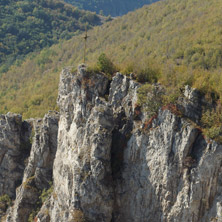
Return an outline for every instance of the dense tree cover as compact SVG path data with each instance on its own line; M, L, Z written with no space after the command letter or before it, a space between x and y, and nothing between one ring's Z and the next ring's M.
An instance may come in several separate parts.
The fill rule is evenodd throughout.
M69 39L80 30L85 30L85 23L88 23L90 27L99 23L100 21L99 17L94 13L79 10L77 8L59 1L53 0L21 0L23 1L15 0L0 0L0 64L4 62L5 64L0 71L5 71L7 68L15 59L20 60L26 55L31 52L38 50L56 43L61 39Z
M142 7L143 5L150 4L160 0L138 0L140 1L132 0L65 0L65 1L74 5L80 8L98 13L103 13L108 16L108 15L115 16L120 16L134 10Z
M87 62L89 66L96 65L97 59L103 52L107 55L120 71L127 73L132 71L136 73L149 74L144 78L139 76L137 80L144 79L151 79L159 82L166 86L171 95L168 101L173 101L177 96L179 89L188 84L199 89L210 98L212 94L217 99L222 99L222 22L222 0L185 0L181 1L177 0L166 0L150 5L100 26L96 27L88 32L89 36L87 44ZM44 50L39 53L34 53L21 64L14 65L9 71L0 77L0 112L3 113L10 111L22 113L26 117L31 117L41 116L49 110L56 108L56 102L59 74L63 66L72 66L75 68L83 59L83 53L84 45L81 34Z

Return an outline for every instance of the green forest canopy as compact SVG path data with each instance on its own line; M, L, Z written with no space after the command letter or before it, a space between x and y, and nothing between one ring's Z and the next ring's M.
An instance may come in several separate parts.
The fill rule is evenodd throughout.
M20 1L16 0L0 0L0 64L4 63L0 72L4 72L16 59L21 60L29 53L37 50L40 51L43 47L48 47L56 43L61 39L69 39L80 31L85 29L85 24L88 23L88 26L91 27L100 23L100 18L94 13L77 9L77 8L59 1L53 0L24 0Z

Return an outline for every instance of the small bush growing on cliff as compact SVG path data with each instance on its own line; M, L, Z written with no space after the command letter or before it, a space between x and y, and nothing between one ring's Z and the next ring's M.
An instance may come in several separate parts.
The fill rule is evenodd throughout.
M49 184L51 185L50 188L48 190L44 189L43 190L40 196L41 202L42 203L44 203L47 198L51 195L53 191L53 187L52 183Z
M111 75L116 72L116 68L112 61L104 54L106 53L102 53L98 58L97 65L98 70L105 73L105 74L110 75Z
M133 73L137 81L143 83L157 83L160 77L160 71L159 66L156 65L156 63L150 60L149 61L145 60L146 61L142 60L143 61L129 61L126 63L121 65L121 72L126 75Z
M157 113L159 108L163 105L163 89L158 85L154 85L146 84L144 85L138 89L138 105L143 106L143 107L148 114L148 116L149 118L153 116Z
M8 195L6 194L1 196L0 197L0 211L6 212L7 208L12 205L12 201Z
M34 137L35 135L35 131L33 127L31 133L31 134L29 138L29 143L32 144L33 142Z
M222 128L221 124L222 120L222 106L220 102L219 101L216 107L216 108L206 110L203 114L201 119L201 123L203 127L203 131L206 136L220 143L222 143Z
M38 210L33 210L29 216L28 218L28 222L32 222L35 221L35 218L40 208L36 209Z
M156 70L151 67L147 66L136 74L136 79L137 81L142 83L146 82L151 83L157 83L159 77L159 73L158 70Z
M28 222L32 222L35 221L36 216L40 210L41 207L48 197L52 194L53 190L53 186L51 182L48 184L50 185L49 189L45 190L47 189L43 189L42 191L38 191L42 193L39 193L39 199L36 203L35 209L33 209L29 216L28 221ZM48 212L46 211L45 213L47 214Z
M25 189L29 189L33 191L34 192L38 192L38 189L36 188L35 181L35 176L30 176L32 177L27 178L27 180L22 183L24 184L22 184Z

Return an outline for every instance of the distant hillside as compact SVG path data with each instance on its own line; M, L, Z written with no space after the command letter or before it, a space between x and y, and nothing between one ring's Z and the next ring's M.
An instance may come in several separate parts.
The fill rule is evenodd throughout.
M89 23L89 28L100 23L99 17L94 13L82 11L68 4L63 3L60 1L52 0L54 1L46 0L32 0L34 1L26 0L21 1L15 0L1 0L0 3L0 63L6 63L0 72L5 71L12 63L15 60L23 59L25 55L36 50L39 50L45 47L51 46L52 44L57 43L61 39L69 39L80 31L85 29L85 23Z
M107 54L121 70L133 70L129 67L136 64L142 70L149 62L159 66L161 77L160 82L173 87L178 87L188 83L193 86L206 91L212 91L222 99L222 77L221 73L222 63L222 12L222 0L182 0L166 0L150 5L100 26L96 27L89 31L89 37L87 45L87 64L95 63L99 55L103 52ZM23 113L25 117L36 116L41 116L49 109L55 109L59 74L63 66L77 66L79 62L82 62L84 44L81 36L76 36L71 39L60 43L42 51L39 55L35 54L31 57L26 59L24 63L13 66L8 72L1 76L0 83L0 112L4 113L8 111Z
M112 0L66 0L64 1L72 4L80 8L98 13L103 13L105 14L103 15L120 16L136 9L140 8L145 5L148 4L150 4L159 0Z

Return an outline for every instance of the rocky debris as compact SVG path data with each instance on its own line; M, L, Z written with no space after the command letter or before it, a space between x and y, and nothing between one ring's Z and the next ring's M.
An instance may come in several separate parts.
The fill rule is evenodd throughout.
M36 121L34 126L37 131L28 164L24 172L23 184L18 189L14 205L8 216L8 221L27 221L27 217L34 208L39 197L39 192L48 186L48 182L53 179L53 193L46 199L34 221L43 222L81 222L85 221L96 222L120 222L124 221L143 222L151 221L166 222L205 222L222 220L222 166L222 146L212 141L207 141L200 131L193 122L198 123L200 118L204 101L198 91L186 86L184 96L179 99L179 109L183 111L185 118L178 114L172 104L162 107L156 115L149 119L144 111L137 104L137 91L140 85L131 79L118 73L113 78L111 82L104 74L89 74L82 64L74 75L67 68L62 71L59 88L58 104L60 108L60 115L56 150L56 120L52 125L44 123L50 122L48 116L43 123ZM53 139L53 146L47 143L50 134ZM48 147L53 147L50 154ZM53 177L51 174L53 162ZM21 215L26 215L23 219Z
M28 221L30 213L37 214L37 210L40 206L41 202L40 198L39 198L43 190L43 189L47 190L52 182L52 169L56 151L57 147L57 143L58 125L59 114L55 112L50 112L42 119L38 119L33 121L33 131L32 146L30 155L28 161L28 163L25 169L22 184L17 188L16 193L16 198L13 207L11 207L10 211L7 217L7 222L14 222L12 221L21 222Z

